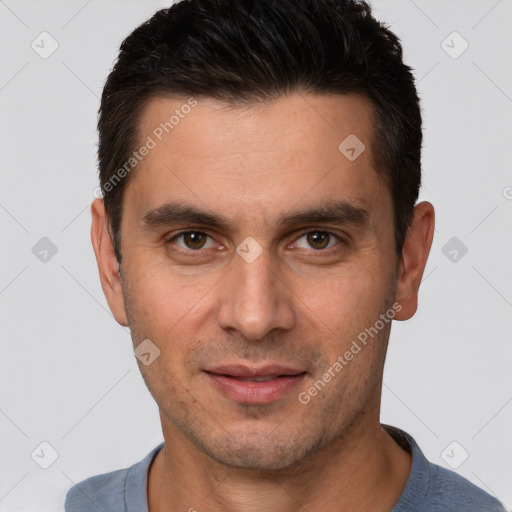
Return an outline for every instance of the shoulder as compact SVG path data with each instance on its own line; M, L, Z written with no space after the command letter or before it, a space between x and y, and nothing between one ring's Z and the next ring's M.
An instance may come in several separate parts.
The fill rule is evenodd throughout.
M163 447L163 443L151 451L145 458L128 468L118 470L93 476L86 479L72 486L66 494L65 507L65 512L89 512L93 511L126 512L133 510L141 511L147 508L147 475L149 467L157 452Z
M412 454L412 467L408 480L400 498L392 512L437 512L507 512L499 501L471 482L453 471L447 469L428 461L412 436L397 428L383 425L387 433L392 436L400 446Z
M432 505L439 507L433 510L445 511L448 504L451 508L449 510L469 512L506 512L504 506L495 498L457 473L429 462L430 470L430 492Z
M66 512L80 512L88 510L112 510L112 512L124 512L124 492L126 480L130 468L129 468L93 476L74 485L67 493L65 503L65 508ZM112 506L118 506L114 510Z

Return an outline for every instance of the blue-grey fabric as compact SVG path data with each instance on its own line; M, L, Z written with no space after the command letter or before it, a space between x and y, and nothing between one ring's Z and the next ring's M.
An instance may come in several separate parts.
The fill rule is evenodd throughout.
M383 425L386 430L401 446L412 454L412 469L404 490L391 512L506 512L505 508L494 498L456 473L429 462L425 457L416 442L410 435L395 427ZM150 464L156 454L165 444L162 443L156 447L142 460L131 467L91 477L73 486L66 495L65 508L66 512L148 512L147 495L147 475Z

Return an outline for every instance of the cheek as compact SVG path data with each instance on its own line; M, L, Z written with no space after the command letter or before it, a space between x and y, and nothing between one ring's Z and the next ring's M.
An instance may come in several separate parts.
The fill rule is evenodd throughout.
M366 327L374 324L386 307L390 292L389 280L384 278L389 271L379 267L374 270L368 265L363 266L351 265L351 267L330 275L323 279L315 279L315 287L306 281L302 283L303 288L299 295L303 300L310 317L317 317L316 323L327 335L338 336L341 342L349 336L355 336Z
M219 276L205 275L201 277L179 275L172 272L167 264L163 263L148 265L143 264L132 264L133 272L126 273L130 276L128 297L129 308L133 313L134 319L139 325L143 324L148 327L152 335L158 338L164 337L172 331L179 332L198 319L208 302L209 294L214 292L215 283L219 280Z
M136 277L129 281L129 291L126 298L131 313L129 319L134 346L149 338L160 350L158 358L149 367L139 363L140 370L149 388L156 393L171 389L178 394L184 392L183 386L189 375L197 370L194 353L202 348L202 341L198 338L199 334L213 317L213 310L215 306L215 294L213 288L219 279L215 279L213 286L209 281L193 277L186 279L180 276L172 275L162 266L153 266L149 271L139 271Z

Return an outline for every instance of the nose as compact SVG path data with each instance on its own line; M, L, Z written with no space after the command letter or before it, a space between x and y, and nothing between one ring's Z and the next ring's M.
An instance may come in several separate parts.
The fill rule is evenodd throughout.
M293 293L285 282L285 277L279 269L279 262L274 261L268 250L264 250L256 260L249 262L245 260L237 254L234 255L233 267L224 280L220 306L218 310L218 322L220 327L226 330L236 330L247 339L256 340L261 340L275 329L291 329L295 325L296 317L293 307Z

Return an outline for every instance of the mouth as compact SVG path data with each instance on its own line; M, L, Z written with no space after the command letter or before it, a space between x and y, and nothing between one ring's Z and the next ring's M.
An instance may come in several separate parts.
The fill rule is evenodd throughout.
M267 404L278 400L289 394L306 376L307 372L301 369L277 365L269 365L262 367L250 367L242 365L230 365L226 366L211 367L205 370L205 374L216 389L225 397L238 403L251 404Z

